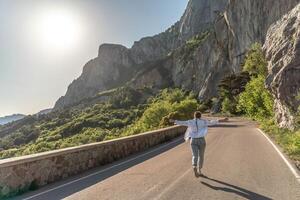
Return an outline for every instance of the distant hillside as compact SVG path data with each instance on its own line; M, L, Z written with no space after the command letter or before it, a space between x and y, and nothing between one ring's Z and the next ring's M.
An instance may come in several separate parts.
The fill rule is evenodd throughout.
M13 114L13 115L2 117L0 117L0 125L2 125L15 121L19 120L25 117L27 115L19 114Z
M191 117L193 111L197 109L196 95L177 89L171 89L160 91L158 95L155 95L156 92L149 88L145 88L137 90L126 86L112 91L100 94L96 97L90 99L86 99L79 104L67 109L55 111L42 115L29 115L18 121L6 125L0 126L0 159L30 154L80 145L94 142L98 142L140 133L166 126L169 122L168 118L169 114L175 115L179 119L187 119ZM106 99L105 103L102 98Z
M19 114L15 114L11 115L2 117L0 117L0 125L4 125L14 121L16 121L24 118L27 115ZM35 114L36 115L42 115L50 113L52 110L52 108L48 108L50 109L46 109L42 110Z
M36 115L41 115L50 113L52 110L52 108L48 108L50 109L45 109L38 112Z

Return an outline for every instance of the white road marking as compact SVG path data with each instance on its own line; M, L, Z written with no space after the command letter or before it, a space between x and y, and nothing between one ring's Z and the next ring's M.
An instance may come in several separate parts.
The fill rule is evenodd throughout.
M130 162L147 155L157 151L171 145L176 143L184 139L181 137L171 142L161 146L148 152L135 157L117 164L105 169L99 171L88 175L72 181L61 185L48 190L42 192L26 198L22 200L29 200L42 195L58 189L72 184L77 182L88 178L102 173L110 170L114 168Z
M293 174L300 184L300 176L297 172L296 170L286 158L283 154L273 142L261 129L257 128L257 129L269 142L274 148L280 156L284 161L285 163Z

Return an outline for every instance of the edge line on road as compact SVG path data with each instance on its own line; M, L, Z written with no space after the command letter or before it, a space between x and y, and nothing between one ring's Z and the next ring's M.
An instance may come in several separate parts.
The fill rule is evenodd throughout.
M77 182L88 178L102 173L110 170L114 168L130 162L147 155L157 151L171 145L176 143L184 139L181 137L177 139L176 139L173 141L158 147L152 150L137 156L130 159L109 167L99 171L93 173L80 178L74 180L58 186L47 190L31 196L23 199L24 200L29 200L39 196L64 187L72 184Z
M288 160L279 149L274 143L261 129L257 128L257 129L269 142L277 152L283 160L293 174L300 184L300 176L296 170Z

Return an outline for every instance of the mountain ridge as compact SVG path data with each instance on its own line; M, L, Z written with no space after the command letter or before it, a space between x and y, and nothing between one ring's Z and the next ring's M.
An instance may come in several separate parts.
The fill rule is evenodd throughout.
M60 109L73 104L87 97L91 97L100 92L121 86L131 81L139 70L138 66L145 66L146 69L149 63L165 59L164 63L160 62L145 74L135 79L135 87L142 87L147 86L151 87L164 88L166 84L164 80L163 74L158 71L159 68L170 75L172 86L195 91L201 100L209 99L217 94L217 86L219 81L228 74L236 73L242 70L240 66L246 51L252 43L257 42L263 43L269 26L294 7L299 0L280 0L275 2L270 0L263 1L257 0L252 1L246 0L237 1L233 0L190 0L184 13L180 20L164 32L151 37L146 37L134 43L131 48L127 48L121 45L107 44L100 45L97 57L86 64L80 77L73 81L69 86L65 96L61 97L56 103L54 109ZM188 42L198 35L204 34L207 30L211 33L206 40L199 42L198 46L194 47L191 52L180 52L180 49L189 51ZM183 59L182 54L189 54L187 60Z
M15 121L19 120L25 117L27 115L19 114L11 114L13 115L9 115L2 117L0 117L0 125L4 125L9 123Z

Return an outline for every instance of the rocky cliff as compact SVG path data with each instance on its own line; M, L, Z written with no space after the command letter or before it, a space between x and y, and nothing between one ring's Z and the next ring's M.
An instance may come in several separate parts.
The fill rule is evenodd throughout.
M264 47L266 53L266 57L269 62L268 68L269 70L269 75L266 82L269 88L272 92L275 98L275 107L277 119L281 127L293 128L294 116L300 104L300 99L296 97L300 94L300 3L295 8L276 23L269 29Z
M105 44L100 46L98 57L92 60L85 65L81 76L70 85L65 96L60 98L56 103L55 108L56 109L71 105L87 97L91 97L99 92L120 86L129 81L135 87L142 87L145 85L160 88L168 86L178 86L199 93L199 98L206 99L211 97L216 94L216 87L221 78L229 74L240 71L240 65L244 54L247 48L254 42L264 42L266 33L269 26L294 7L299 0L209 0L190 0L186 10L181 19L166 31L153 37L144 38L137 42L129 49L120 45Z

